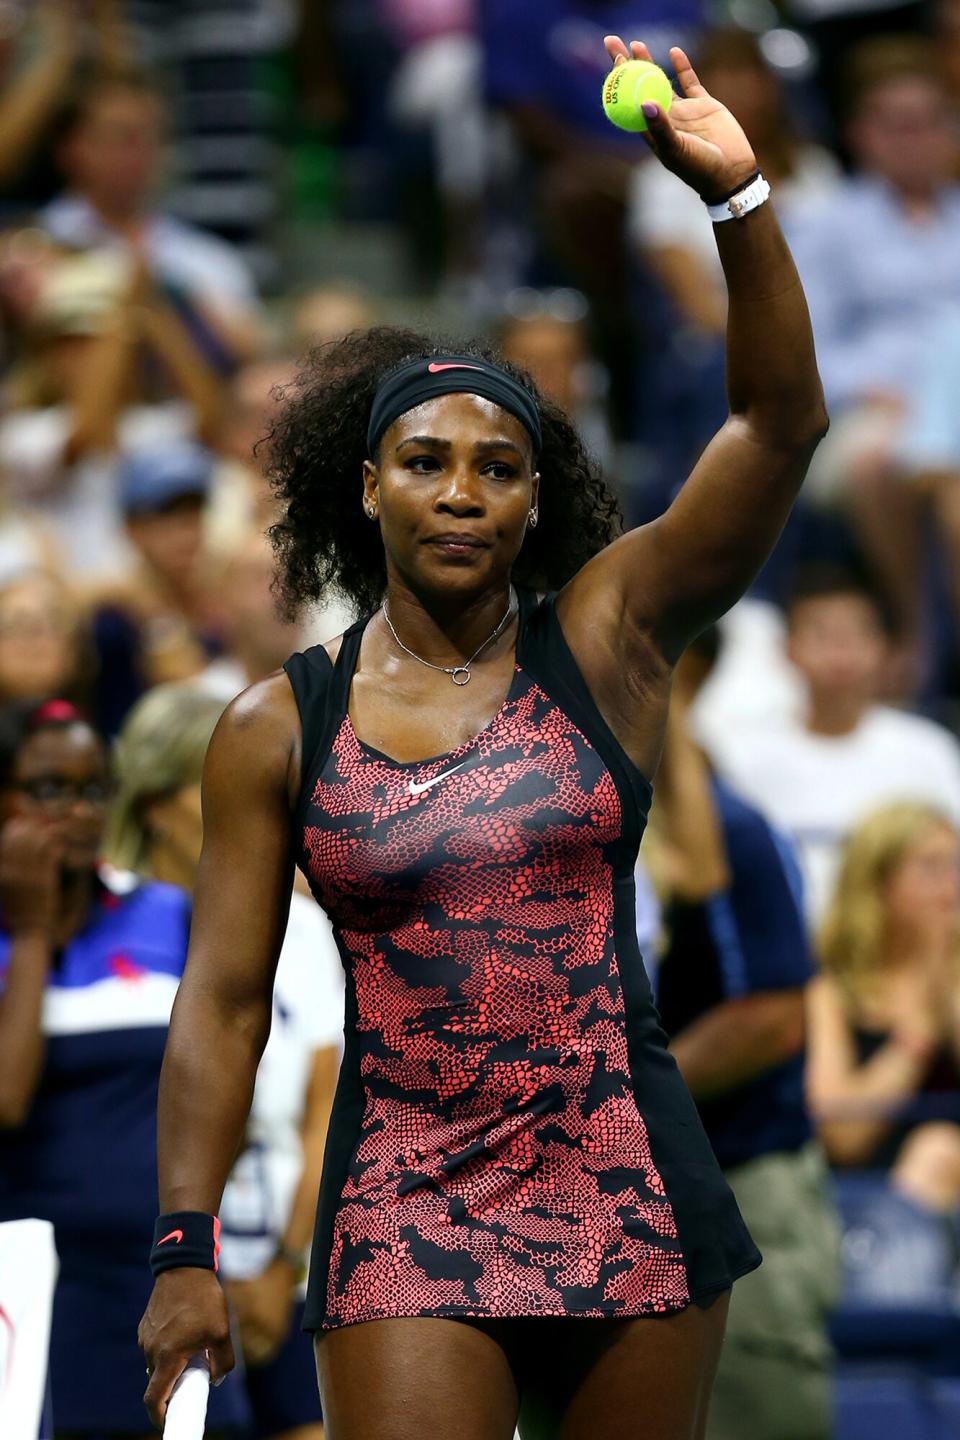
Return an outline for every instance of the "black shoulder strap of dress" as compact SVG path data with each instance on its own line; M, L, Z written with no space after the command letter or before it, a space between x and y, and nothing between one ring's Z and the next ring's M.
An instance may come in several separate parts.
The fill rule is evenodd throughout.
M347 709L350 687L364 630L369 617L362 617L344 632L336 662L332 662L324 645L317 645L292 655L283 665L295 697L300 715L302 742L300 807L313 785L330 749Z
M556 593L550 592L538 600L536 596L528 597L528 608L518 644L518 662L566 712L602 757L610 770L621 794L635 809L638 842L652 799L652 786L626 753L606 722L566 641L555 607Z

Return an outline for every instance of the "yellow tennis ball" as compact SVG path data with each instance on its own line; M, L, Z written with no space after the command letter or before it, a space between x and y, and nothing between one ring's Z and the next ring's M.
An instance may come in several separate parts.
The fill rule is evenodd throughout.
M669 78L660 67L649 61L631 60L616 66L603 82L602 101L605 114L612 124L626 131L641 132L649 128L642 107L644 102L655 102L665 111L669 111L674 95Z

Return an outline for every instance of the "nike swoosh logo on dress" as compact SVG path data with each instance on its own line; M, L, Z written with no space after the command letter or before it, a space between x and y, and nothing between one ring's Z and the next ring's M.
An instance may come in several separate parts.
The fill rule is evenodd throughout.
M413 796L420 795L461 769L466 762L462 763L445 772L443 772L422 784L418 784L411 779L408 786L409 793Z

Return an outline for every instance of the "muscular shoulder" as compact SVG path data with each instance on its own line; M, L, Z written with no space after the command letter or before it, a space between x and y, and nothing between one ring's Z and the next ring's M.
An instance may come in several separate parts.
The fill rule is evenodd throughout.
M297 707L289 681L284 671L278 671L249 686L231 701L224 711L218 729L240 736L254 734L259 742L289 733L297 718Z
M299 782L300 722L296 701L286 674L278 671L244 690L226 708L217 726L208 752L205 782L216 784L220 779L272 786L281 785L290 793L295 793Z

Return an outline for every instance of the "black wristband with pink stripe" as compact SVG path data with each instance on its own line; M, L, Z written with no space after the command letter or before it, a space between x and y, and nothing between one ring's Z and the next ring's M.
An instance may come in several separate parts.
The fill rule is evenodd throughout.
M150 1265L155 1277L168 1269L188 1267L218 1270L220 1223L218 1217L201 1212L181 1211L159 1216L155 1224L153 1245L150 1255Z

